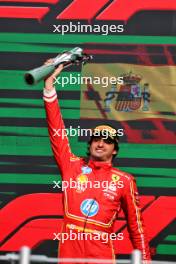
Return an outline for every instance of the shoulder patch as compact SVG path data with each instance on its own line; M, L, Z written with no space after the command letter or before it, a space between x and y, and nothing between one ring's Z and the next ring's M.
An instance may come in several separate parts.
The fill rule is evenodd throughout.
M113 168L112 172L119 176L124 177L129 180L133 179L134 177L130 174L128 173L115 168Z
M70 161L74 161L72 162L80 160L80 158L75 156L71 156L70 159Z
M118 174L112 174L111 177L112 181L115 182L119 181L120 177Z

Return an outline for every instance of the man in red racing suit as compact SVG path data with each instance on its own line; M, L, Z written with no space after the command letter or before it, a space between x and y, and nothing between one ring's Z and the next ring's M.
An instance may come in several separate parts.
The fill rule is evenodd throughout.
M62 175L62 181L70 184L71 181L77 184L72 188L68 186L64 190L63 200L64 206L64 223L62 233L68 234L68 239L59 243L59 257L64 258L84 258L107 259L112 259L112 264L115 257L112 242L110 236L113 231L113 224L121 208L123 209L126 217L130 239L134 248L141 250L143 259L147 261L150 260L150 253L144 225L138 200L136 196L137 192L137 188L133 176L116 168L112 168L112 157L117 152L115 148L115 141L109 142L101 137L92 137L89 150L90 154L89 161L86 163L84 159L76 156L71 153L67 136L63 136L63 132L65 128L58 104L57 95L53 86L54 78L62 71L62 66L59 67L45 82L44 97L48 127L51 144L55 159ZM71 233L77 234L76 239L71 239ZM79 237L84 234L84 239L79 239ZM109 184L102 185L103 181ZM105 241L105 236L109 238Z

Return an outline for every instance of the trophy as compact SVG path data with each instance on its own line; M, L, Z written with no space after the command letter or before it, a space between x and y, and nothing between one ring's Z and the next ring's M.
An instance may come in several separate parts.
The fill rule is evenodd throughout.
M54 59L53 57L53 62L46 65L44 65L26 72L24 77L27 84L32 85L37 83L48 76L61 64L63 64L65 68L75 64L77 64L77 65L81 63L84 64L93 58L91 57L93 56L83 53L83 48L76 47L76 48L69 50L71 51L66 51L57 55Z

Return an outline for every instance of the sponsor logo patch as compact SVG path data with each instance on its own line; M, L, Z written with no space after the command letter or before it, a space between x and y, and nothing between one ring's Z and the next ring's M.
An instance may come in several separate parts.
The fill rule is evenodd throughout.
M117 182L120 178L121 177L115 174L111 174L113 175L111 177L113 182Z
M83 215L88 216L86 217L91 217L95 216L98 212L99 210L99 206L98 202L93 199L88 199L84 200L81 204L80 209Z
M87 175L83 174L79 174L81 175L77 176L76 180L77 182L76 191L80 193L85 191L87 187L88 178Z
M92 170L91 168L87 166L83 166L81 169L83 174L89 174L93 171Z

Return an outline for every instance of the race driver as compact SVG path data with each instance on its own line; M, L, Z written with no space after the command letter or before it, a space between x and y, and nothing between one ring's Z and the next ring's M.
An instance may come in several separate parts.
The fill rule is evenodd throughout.
M114 222L117 217L120 210L122 208L126 216L129 235L131 241L134 249L139 249L142 253L144 263L148 263L150 259L150 252L137 195L138 194L136 184L133 176L116 168L112 167L112 158L117 154L118 148L118 138L112 127L104 125L99 126L94 129L89 144L89 159L87 163L84 159L72 154L70 148L67 136L63 137L61 131L65 128L58 103L56 91L54 87L54 82L64 67L61 64L45 81L45 86L43 94L45 105L49 135L54 156L62 176L62 180L70 182L70 179L78 183L75 188L65 188L63 197L64 209L64 223L62 232L70 235L72 231L76 234L85 233L93 234L87 239L81 240L77 238L74 240L68 239L59 243L59 258L78 258L111 259L113 264L115 259L114 251L111 239L104 243L103 239L103 235L110 235L113 231L113 226ZM97 182L101 183L105 181L109 183L105 188L100 184L99 188L93 188L86 182ZM100 239L93 239L97 234L101 234ZM104 137L105 130L107 137ZM86 261L81 262L86 264ZM49 60L46 64L51 62Z

